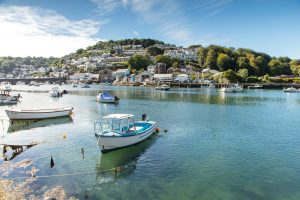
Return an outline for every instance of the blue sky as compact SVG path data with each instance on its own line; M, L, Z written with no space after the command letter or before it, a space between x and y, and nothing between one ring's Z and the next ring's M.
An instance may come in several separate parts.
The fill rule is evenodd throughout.
M96 43L100 40L132 38L152 38L178 45L187 46L193 44L201 44L205 46L212 44L238 48L242 47L268 53L272 56L288 56L292 58L300 58L300 0L191 0L187 1L173 0L47 0L0 0L0 56L61 56Z

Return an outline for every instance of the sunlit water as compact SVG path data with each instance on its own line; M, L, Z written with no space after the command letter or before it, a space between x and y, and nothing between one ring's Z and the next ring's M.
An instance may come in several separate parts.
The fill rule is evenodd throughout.
M23 97L19 107L26 108L35 108L74 107L72 118L55 119L32 123L25 126L9 125L7 120L0 121L1 143L29 143L33 141L43 142L14 157L13 162L17 162L27 158L34 159L33 166L39 169L36 175L41 176L89 172L84 174L36 179L31 185L37 195L41 193L43 186L63 185L68 196L92 199L225 199L300 199L300 134L299 130L300 110L300 94L289 94L274 90L246 90L242 93L234 94L222 94L214 90L198 89L173 89L169 91L156 91L150 88L133 87L94 86L89 89L73 88L66 86L60 86L72 92L60 98L51 98L46 92L34 93L20 92ZM162 131L138 145L108 153L102 155L97 145L92 126L101 116L110 113L133 113L138 120L144 112L153 120L157 122ZM95 96L104 89L121 98L119 105L101 104L95 101ZM24 169L11 170L9 175L1 178L23 177L27 176ZM32 87L27 86L18 89L47 91L50 86ZM11 107L1 105L0 110L1 119L5 116L4 110ZM52 154L56 166L50 169L50 158ZM106 170L120 166L119 170ZM84 147L84 159L80 149Z

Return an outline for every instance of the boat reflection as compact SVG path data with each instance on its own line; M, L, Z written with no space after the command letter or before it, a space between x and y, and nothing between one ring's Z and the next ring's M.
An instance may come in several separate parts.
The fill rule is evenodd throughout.
M64 117L53 118L49 119L37 120L15 120L11 122L10 123L7 132L9 133L18 131L22 130L26 130L39 127L43 127L51 125L57 125L61 124L72 123L73 121L72 117L68 116L64 116Z
M125 176L134 172L138 160L143 153L151 146L152 146L157 138L157 134L153 132L152 136L151 136L142 142L138 144L128 147L101 154L97 163L96 168L97 174L96 172L97 179L100 178L105 178L112 177L112 176L116 178L121 176Z

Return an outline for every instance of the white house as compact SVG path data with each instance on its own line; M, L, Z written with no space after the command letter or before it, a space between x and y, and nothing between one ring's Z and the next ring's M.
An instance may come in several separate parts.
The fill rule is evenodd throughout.
M128 69L118 69L117 71L113 72L113 76L117 77L118 76L129 76L130 73Z
M187 74L181 74L177 75L177 77L173 80L181 82L185 82L189 80L189 78Z
M159 81L163 81L161 82L168 81L172 81L173 79L173 74L154 74L153 78L155 79L153 80Z

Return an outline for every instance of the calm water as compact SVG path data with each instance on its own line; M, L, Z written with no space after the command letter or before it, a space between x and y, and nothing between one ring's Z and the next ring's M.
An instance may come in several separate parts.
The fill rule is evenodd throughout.
M25 151L11 161L17 162L26 158L36 159L32 165L39 169L38 175L51 175L92 171L98 171L82 175L41 178L31 184L37 194L42 193L44 186L63 185L68 195L82 199L86 197L90 199L233 199L300 199L300 134L299 130L300 110L300 94L286 94L281 91L263 90L247 90L243 93L237 94L221 94L217 92L203 89L174 89L168 92L148 88L104 87L94 87L90 89L77 89L64 87L72 92L59 99L49 97L47 93L21 93L23 97L20 107L25 108L57 107L70 106L74 107L74 115L70 118L65 118L32 123L22 127L17 125L12 126L5 120L0 121L1 142L12 143L29 143L33 141L43 142ZM157 121L162 131L141 144L102 155L97 145L93 130L93 123L103 115L109 113L132 113L139 119L142 113L147 113L151 120ZM121 101L118 105L101 104L95 101L96 94L103 90L107 90L120 97ZM11 171L8 177L26 176L23 168ZM55 167L50 169L50 155L54 155ZM104 171L103 170L125 165L115 174L113 170ZM3 117L5 107L1 106L0 111L0 116ZM41 86L38 90L47 90L47 86ZM84 159L80 149L84 147Z

